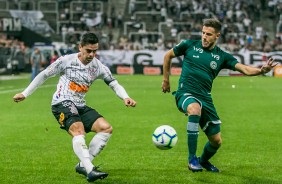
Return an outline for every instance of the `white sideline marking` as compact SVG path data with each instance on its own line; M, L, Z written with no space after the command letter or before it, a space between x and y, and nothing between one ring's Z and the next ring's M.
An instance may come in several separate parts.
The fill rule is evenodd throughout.
M0 87L0 90L5 89L10 89L16 87L14 86L6 86L4 87Z
M16 75L5 75L1 76L0 74L0 80L11 80L18 79L22 79L31 78L29 76L25 75L24 76L18 75L20 76Z
M2 91L1 89L0 94L4 94L14 92L21 92L26 88L16 88L18 89L4 90ZM49 85L45 85L38 87L41 88L46 88L56 86L55 84L47 84Z

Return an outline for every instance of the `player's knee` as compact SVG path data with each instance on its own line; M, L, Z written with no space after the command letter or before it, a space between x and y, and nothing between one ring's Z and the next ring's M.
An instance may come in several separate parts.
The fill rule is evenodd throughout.
M189 105L188 105L187 109L188 115L200 115L201 113L201 108L199 104L197 103L193 103Z
M101 123L100 122L99 132L108 133L110 133L111 134L113 130L112 126L107 122L105 121Z
M111 134L113 130L112 126L103 118L101 118L97 120L96 121L93 125L92 130L93 131L99 133L97 132L109 133Z
M111 125L109 125L109 126L105 128L102 132L112 134L113 129Z
M222 145L222 141L221 137L219 137L211 141L211 145L218 148Z
M85 133L85 132L82 122L76 122L74 123L70 126L68 131L70 135L75 136L80 135L84 135Z

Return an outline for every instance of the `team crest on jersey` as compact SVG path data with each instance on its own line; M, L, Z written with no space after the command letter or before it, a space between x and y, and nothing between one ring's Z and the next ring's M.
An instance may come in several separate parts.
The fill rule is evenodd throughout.
M88 69L89 73L92 77L96 75L95 74L97 70L96 68L90 68Z
M215 61L211 61L210 63L210 67L213 69L216 69L217 67L217 63Z

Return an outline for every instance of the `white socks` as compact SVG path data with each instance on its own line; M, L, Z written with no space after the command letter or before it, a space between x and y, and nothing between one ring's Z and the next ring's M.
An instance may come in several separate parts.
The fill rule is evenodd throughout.
M96 134L92 139L89 145L89 147L90 159L93 160L101 151L105 146L107 143L111 135L110 133L106 133L100 132Z
M96 133L96 134L92 139L90 142L89 147L89 153L90 153L89 157L91 161L97 156L106 145L111 135L112 134L108 133L98 132L100 133ZM83 167L84 167L84 164L81 159L80 166Z
M83 135L76 135L78 136L74 136L72 140L73 145L73 149L75 153L81 162L82 164L85 168L88 174L89 173L90 173L94 167L90 159L89 151L85 143L85 136Z

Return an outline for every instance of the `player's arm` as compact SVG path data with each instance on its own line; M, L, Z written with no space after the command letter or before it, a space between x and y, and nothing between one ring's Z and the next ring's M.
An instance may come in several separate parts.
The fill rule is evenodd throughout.
M105 71L106 77L104 78L104 82L114 91L119 98L123 100L125 105L128 106L134 107L136 106L136 102L132 99L129 96L123 86L121 86L118 82L112 75L110 71L107 67L103 67L103 68Z
M254 76L267 73L273 69L273 67L274 67L279 63L274 63L274 59L273 58L269 58L267 62L260 68L258 68L246 65L239 63L236 64L235 67L236 70L244 74L244 75L253 76Z
M113 80L113 81L109 83L109 87L114 91L119 98L123 99L125 105L128 106L134 107L136 106L136 102L132 99L129 96L123 86L120 85L117 80Z
M41 85L47 80L47 75L46 77L45 71L43 71L39 73L29 85L25 90L21 93L16 94L13 98L14 101L17 102L23 101L26 97L30 95Z
M170 92L170 83L169 78L172 62L172 58L176 57L175 56L173 49L169 49L171 50L167 51L164 57L163 68L163 75L162 90L164 93L169 92Z
M54 76L60 72L62 61L58 60L59 61L55 62L47 67L46 69L39 73L29 85L23 92L16 94L13 98L14 101L17 102L23 101L24 99L30 95L40 86L49 78L53 76Z

